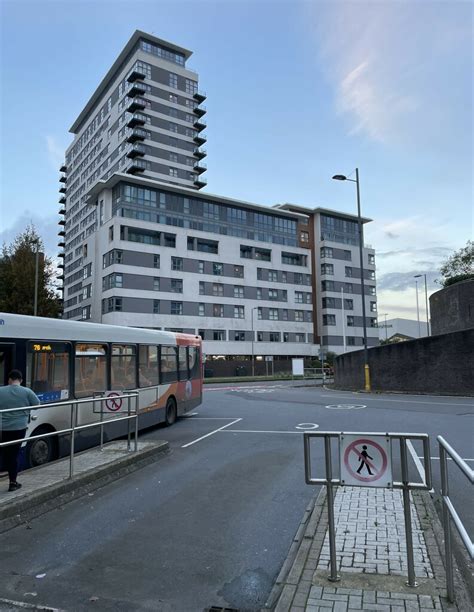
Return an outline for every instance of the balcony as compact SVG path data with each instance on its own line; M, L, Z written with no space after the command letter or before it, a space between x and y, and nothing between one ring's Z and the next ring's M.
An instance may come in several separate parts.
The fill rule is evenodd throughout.
M199 176L194 179L194 185L196 185L199 189L207 185L207 179L203 177Z
M65 215L66 213L66 208L63 206L61 206L59 210L59 214L61 215Z
M137 110L142 110L146 108L147 106L147 102L144 98L138 97L133 99L127 108L127 112L131 112L132 113Z
M58 232L58 236L63 237L65 236L65 230L63 229Z
M200 131L204 130L207 126L206 122L205 122L201 119L199 118L195 120L193 124L194 128L195 128Z
M207 165L202 162L195 162L193 167L195 172L196 172L200 174L206 171L207 169Z
M67 171L67 167L64 163L60 168L60 172L65 173Z
M127 142L133 143L137 141L141 141L145 140L148 136L148 132L144 130L140 129L133 129L133 130L129 135L127 138Z
M61 274L57 276L57 279L60 280L64 280L64 274ZM62 289L61 287L58 289Z
M63 269L64 269L65 265L64 267L64 263L58 263L57 266L58 268Z
M63 196L59 199L59 203L61 204L65 204L66 202L66 198L67 197Z
M59 241L57 246L61 248L64 248L65 246L65 241L63 240L61 240Z
M67 189L65 185L62 185L59 190L60 193L66 193Z
M199 145L199 146L205 143L207 140L206 136L200 133L197 133L194 137L193 139L195 143Z
M207 95L202 91L196 91L193 96L195 100L196 100L200 103L207 99Z
M198 148L196 148L193 153L194 157L197 157L198 159L202 159L207 156L207 151L204 149L202 150Z
M61 174L59 181L62 183L66 183L67 181L67 177L63 174L62 176Z
M144 160L138 159L134 159L127 168L126 172L130 174L140 173L145 171L147 166L146 162Z
M147 120L147 116L141 113L135 113L130 119L127 124L127 127L132 128L145 125Z
M66 223L64 219L60 219L58 222L59 225L64 226L65 226L65 222Z
M138 143L133 145L132 146L128 151L127 153L127 157L132 159L137 157L141 157L145 155L146 153L146 147L142 144Z
M134 69L127 78L128 83L133 83L137 81L138 80L142 80L146 78L146 74L137 69Z
M203 115L207 113L207 111L206 107L198 106L193 109L194 114L198 116L198 117L202 117Z
M60 258L64 258L65 256L64 252L59 252L61 253L58 253L57 257Z
M137 81L132 86L127 93L127 97L133 98L138 95L142 95L146 93L147 89L146 85L143 82Z

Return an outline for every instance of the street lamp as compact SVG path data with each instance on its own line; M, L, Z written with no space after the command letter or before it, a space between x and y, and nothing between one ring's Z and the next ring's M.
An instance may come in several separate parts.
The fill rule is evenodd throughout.
M365 391L371 391L370 374L370 369L368 359L367 332L366 317L365 292L364 272L363 265L363 231L361 213L360 195L359 174L358 168L355 169L356 176L356 180L348 178L344 175L338 174L331 177L335 180L355 182L356 184L358 220L359 240L360 271L361 281L362 312L363 318L364 348L364 363L365 385Z
M418 337L421 337L420 319L419 310L418 288L418 280L415 280L416 286L416 304L417 312L418 332ZM413 278L417 279L418 275Z
M387 324L387 319L388 313L379 313L378 317L385 317L385 325L384 323L385 329L385 339L387 342L388 337Z
M255 363L254 344L254 316L253 314L255 310L258 310L258 307L253 307L251 310L251 320L252 340L252 378L254 378L255 374Z
M37 317L38 305L38 288L39 266L39 239L35 239L32 243L36 245L35 260L35 271L34 294L34 305L33 307L34 311L33 316Z
M425 295L426 316L427 322L426 320L427 328L427 335L430 336L430 332L429 313L428 299L427 284L427 278L426 274L422 273L424 274L419 274L414 276L415 279L419 278L424 277Z

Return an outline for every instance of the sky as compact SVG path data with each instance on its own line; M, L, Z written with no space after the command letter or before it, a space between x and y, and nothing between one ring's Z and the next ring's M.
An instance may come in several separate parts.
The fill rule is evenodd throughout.
M284 202L356 213L355 184L330 180L337 173L349 175L359 167L362 213L374 221L365 226L365 241L376 249L379 313L391 317L416 318L415 274L427 274L429 294L438 289L439 264L473 237L473 6L472 2L412 0L343 1L195 0L152 1L0 0L1 36L1 84L0 242L9 242L32 221L45 240L47 252L54 257L57 252L58 170L73 136L67 131L135 29L146 31L194 51L187 65L199 73L200 88L207 93L207 192L270 206ZM420 316L425 318L424 295L420 292Z

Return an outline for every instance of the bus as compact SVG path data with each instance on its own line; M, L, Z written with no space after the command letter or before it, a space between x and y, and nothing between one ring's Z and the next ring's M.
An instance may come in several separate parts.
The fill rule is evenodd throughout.
M71 410L67 401L71 399L85 399L133 391L138 393L139 425L140 430L163 422L171 426L178 417L200 405L202 401L202 342L200 336L156 330L0 313L0 385L6 385L9 371L16 368L22 371L25 385L36 393L42 404L64 402L65 405L31 410L27 437L61 430L70 426ZM67 455L70 448L70 434L40 438L25 444L22 453L22 467L34 467ZM98 421L102 417L95 401L80 403L77 410L77 426ZM99 428L92 427L76 432L75 449L79 451L99 444ZM125 435L129 421L121 421L104 426L105 441Z

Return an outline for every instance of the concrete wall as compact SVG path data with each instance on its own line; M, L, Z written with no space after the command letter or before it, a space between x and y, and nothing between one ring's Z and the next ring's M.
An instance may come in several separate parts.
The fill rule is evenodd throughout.
M474 280L467 280L456 283L441 290L430 296L430 303L432 334L443 334L461 330L474 328Z
M373 348L369 350L369 362L371 374L372 389L378 391L400 391L405 392L462 395L474 395L474 329L418 339L400 343ZM335 364L335 387L342 389L360 390L364 388L364 351L357 351L337 357Z

